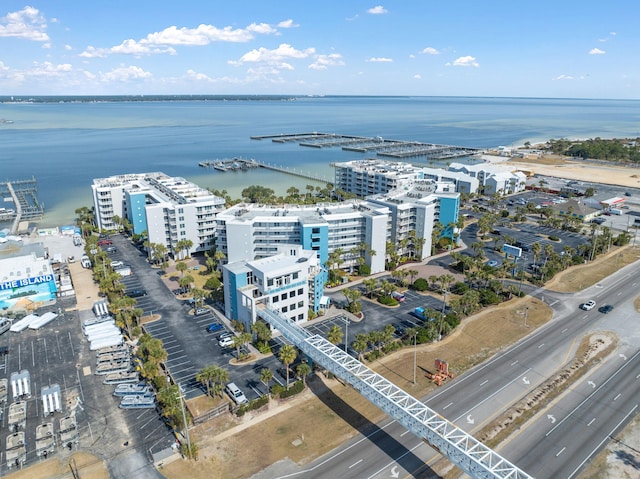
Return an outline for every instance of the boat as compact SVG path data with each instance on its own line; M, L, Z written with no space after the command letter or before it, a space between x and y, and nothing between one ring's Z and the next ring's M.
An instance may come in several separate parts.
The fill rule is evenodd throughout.
M107 375L103 381L103 384L120 384L138 382L139 376L136 371L122 371L120 372L112 373Z
M97 365L94 375L106 375L114 373L129 371L131 367L131 362L128 360L122 361L105 363L101 363Z
M6 332L11 328L12 322L9 318L3 317L1 318L0 319L0 335Z
M120 403L120 408L126 409L147 408L155 408L155 397L152 395L138 395L134 396L129 396L123 397Z
M4 221L12 219L15 217L15 210L2 207L0 207L0 221Z
M113 394L115 396L134 396L145 395L150 393L150 389L148 385L144 383L133 384L129 383L125 383L117 385Z

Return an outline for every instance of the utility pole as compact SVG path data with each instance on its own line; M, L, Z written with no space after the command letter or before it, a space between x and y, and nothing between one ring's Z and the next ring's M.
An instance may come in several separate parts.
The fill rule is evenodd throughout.
M417 381L417 336L418 332L417 329L414 333L414 355L413 380L413 384L415 385Z
M177 387L179 387L178 391L181 407L182 412L185 435L187 440L188 450L189 457L191 457L191 451L192 453L190 439L187 422L182 392L180 390L180 386Z
M344 351L347 352L348 342L348 331L349 319L345 316L341 316L340 319L345 323L345 327L344 346Z

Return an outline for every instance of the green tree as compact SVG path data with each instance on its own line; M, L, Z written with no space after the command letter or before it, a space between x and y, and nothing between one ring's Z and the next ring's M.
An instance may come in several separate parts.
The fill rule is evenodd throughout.
M270 391L269 384L270 382L273 378L273 372L268 368L262 368L260 372L260 379L262 383L266 386L268 396Z
M298 377L302 378L303 384L306 385L306 377L310 374L312 370L308 363L306 362L302 362L296 366L296 373Z
M181 261L179 263L178 261L175 265L177 271L180 272L180 276L183 277L185 272L189 269L188 268L187 264Z
M287 390L289 387L289 365L293 363L297 356L297 351L294 346L288 344L284 344L280 349L278 356L285 366L286 374L286 384Z
M341 328L337 325L334 325L328 330L327 335L327 339L331 344L336 345L342 342L343 338L343 332Z

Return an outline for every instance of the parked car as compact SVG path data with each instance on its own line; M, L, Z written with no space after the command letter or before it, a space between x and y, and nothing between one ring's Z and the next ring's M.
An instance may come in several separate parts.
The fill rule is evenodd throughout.
M113 253L117 252L117 251L116 247L112 246L110 246L105 249L105 251L108 253Z
M230 383L226 386L225 390L234 402L238 405L240 405L248 402L247 398L237 385L234 383Z
M134 298L143 297L147 295L147 291L144 289L135 289L125 293L128 297Z
M112 261L111 263L111 267L114 269L119 268L125 265L124 264L122 261Z
M494 268L498 266L499 262L495 260L490 260L485 263L485 264L490 267L492 267Z
M600 313L607 314L613 310L615 306L608 304L600 307L598 310Z
M219 323L211 323L207 328L207 332L210 333L216 332L221 330L223 329L223 325Z
M98 246L105 246L112 245L112 241L107 239L103 239L98 241Z
M209 311L208 309L203 307L198 307L200 308L196 308L194 312L194 315L197 316L203 315L208 313Z
M391 294L392 298L399 302L403 302L405 299L405 295L396 291Z
M580 308L586 311L590 311L591 310L596 306L596 302L593 300L589 300L581 305Z
M220 347L227 348L233 346L234 340L233 341L233 336L226 336L221 338L217 341Z

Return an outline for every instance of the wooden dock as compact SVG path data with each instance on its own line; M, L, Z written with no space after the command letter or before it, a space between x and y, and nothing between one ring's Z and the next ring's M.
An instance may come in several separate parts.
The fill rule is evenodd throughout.
M375 153L377 156L400 159L416 157L425 157L430 160L443 160L473 155L483 152L481 148L477 148L407 141L385 139L381 137L365 137L314 132L283 134L259 136L252 136L251 139L259 140L270 139L274 142L284 143L289 142L296 142L301 146L321 148L339 147L346 151L362 153Z
M256 160L250 159L245 159L237 157L239 158L205 161L199 162L199 166L205 168L213 168L219 171L225 172L230 171L238 171L247 170L252 168L256 168L260 166Z

